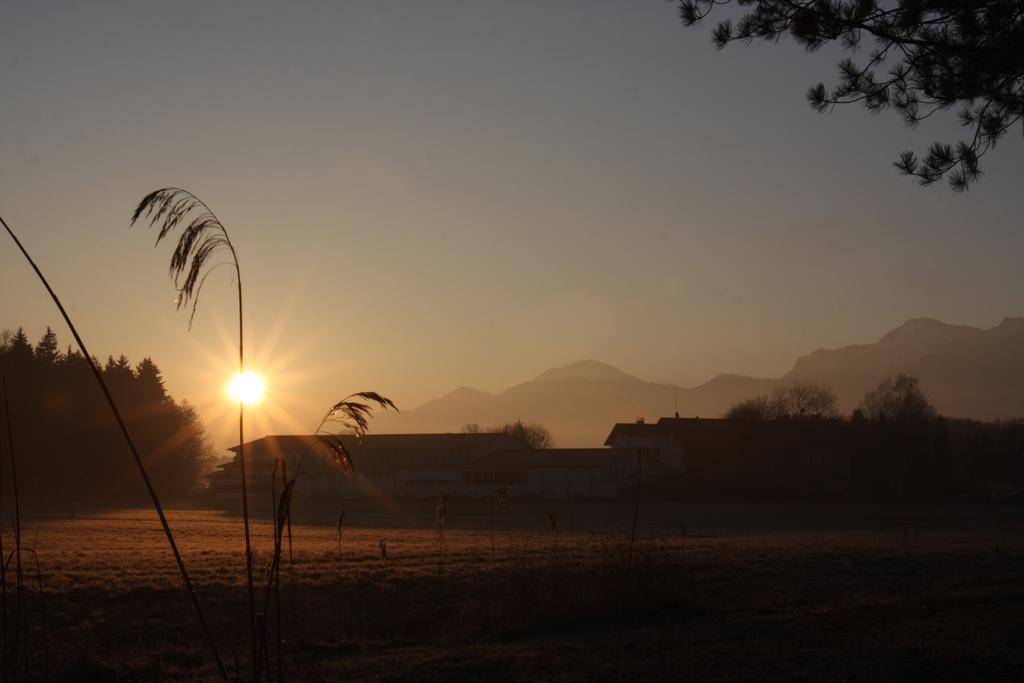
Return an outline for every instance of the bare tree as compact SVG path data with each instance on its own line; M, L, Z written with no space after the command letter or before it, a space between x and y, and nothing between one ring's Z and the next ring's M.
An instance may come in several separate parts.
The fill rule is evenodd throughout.
M549 430L542 425L535 423L524 423L520 419L498 427L490 428L487 432L506 434L520 440L528 449L541 449L553 447L554 442Z
M907 423L927 421L936 418L938 414L923 392L918 378L901 373L884 380L874 389L866 393L858 409L867 420L879 422L896 422Z
M770 401L773 405L776 418L790 419L811 418L820 419L838 417L838 398L832 389L828 386L812 383L794 382L788 386L776 388L773 392Z
M838 417L838 399L831 387L812 383L794 382L788 385L776 388L770 396L760 396L735 403L724 416L729 419L825 419Z
M767 396L758 396L752 398L743 400L736 403L726 412L725 417L727 419L761 420L770 419L774 417L771 412L772 408L770 400Z

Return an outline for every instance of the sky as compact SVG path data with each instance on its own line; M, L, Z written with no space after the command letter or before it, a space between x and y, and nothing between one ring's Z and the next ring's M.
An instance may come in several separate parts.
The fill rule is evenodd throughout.
M1023 313L1019 271L1024 178L1020 138L1012 132L984 162L985 178L967 194L917 186L890 166L900 151L961 138L952 115L907 130L897 116L844 107L822 116L806 105L806 87L835 79L837 52L807 53L791 43L713 48L708 29L684 29L673 5L657 0L373 2L3 3L0 9L0 209L63 298L93 354L155 359L174 398L195 404L218 450L232 443L232 407L223 395L236 344L234 282L226 268L209 279L191 331L166 272L172 248L142 226L129 229L130 212L145 193L170 184L191 190L217 211L238 249L245 295L246 344L253 368L267 374L269 400L251 416L250 434L310 431L327 405L352 391L376 389L407 409L463 385L495 392L577 359L598 358L646 380L694 386L724 371L767 377L784 375L799 354L876 339L910 317L987 327ZM72 340L38 282L10 243L0 248L0 328L24 327L34 342L51 324L65 344Z

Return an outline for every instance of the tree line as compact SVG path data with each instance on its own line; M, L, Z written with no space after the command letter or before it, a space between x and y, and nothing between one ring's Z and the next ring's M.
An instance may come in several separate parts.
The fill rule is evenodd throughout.
M830 423L837 427L841 443L833 443L834 448L825 448L821 457L849 458L850 467L843 490L857 497L883 500L952 499L970 498L1019 500L1024 479L1024 419L987 422L942 416L928 399L917 378L901 373L886 379L867 393L848 418L840 414L838 398L830 386L798 382L776 388L772 393L736 402L724 416L733 420L777 420L793 422Z
M769 395L762 395L737 402L727 412L725 417L731 419L835 419L840 417L838 397L830 387L820 384L797 381L777 388ZM867 392L851 416L852 420L905 423L926 421L938 417L938 412L924 394L918 378L901 373L884 380L875 388Z
M19 484L26 498L39 504L75 501L126 504L145 497L126 447L85 358L70 347L61 352L57 336L50 327L33 347L22 328L13 331L0 332L0 373L7 381L15 452L18 459ZM162 498L183 499L195 488L212 455L202 424L193 408L186 402L176 402L166 391L160 368L148 357L133 365L125 355L108 357L101 370L139 447L151 477Z

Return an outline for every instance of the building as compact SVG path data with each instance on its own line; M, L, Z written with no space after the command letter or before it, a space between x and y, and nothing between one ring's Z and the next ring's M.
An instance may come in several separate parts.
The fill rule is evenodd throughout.
M301 500L332 500L375 497L416 498L447 496L492 497L499 485L509 486L511 495L522 498L567 499L610 499L635 493L637 478L666 481L678 477L680 473L638 448L526 449L518 439L501 433L443 433L435 434L390 434L368 435L359 440L352 436L340 437L354 464L354 477L345 476L334 461L334 455L321 438L310 436L268 436L245 444L250 491L269 491L275 471L279 487L282 466L292 473L301 468L294 495ZM209 490L216 503L228 505L239 505L241 496L239 449L236 445L234 458L209 476Z
M520 449L499 451L467 463L463 470L463 494L471 496L490 496L498 485L507 485L521 496L546 499L614 499L636 484L636 451L605 448L583 449Z
M346 477L335 463L334 454L320 437L298 435L265 437L245 444L249 486L259 490L269 489L276 462L279 469L282 462L292 474L301 464L301 475L297 480L295 495L298 499L372 497L376 496L413 497L442 495L461 480L461 468L467 462L498 451L523 447L519 440L503 434L482 433L472 434L453 433L449 434L380 434L364 436L361 440L349 435L338 436L351 456L355 472L355 477ZM227 502L241 497L239 446L230 449L235 455L233 460L221 466L209 478L210 490L216 501Z
M390 434L340 437L353 458L355 477L344 477L323 441L313 436L269 436L246 444L252 492L268 496L273 471L283 463L291 474L303 463L295 494L298 499L334 501L357 498L435 498L442 496L489 498L504 484L514 497L553 500L605 500L635 496L639 485L645 498L804 500L891 500L926 499L951 495L954 473L953 450L943 422L901 430L854 421L822 419L757 420L681 418L677 416L652 422L616 423L601 448L528 449L517 439L502 433ZM238 447L234 447L235 458L210 476L210 493L216 502L234 506L240 502ZM965 431L960 448L976 463L977 436ZM1010 432L1000 462L1012 462L1013 437Z
M849 423L838 420L749 420L684 418L662 418L656 423L621 423L615 425L605 442L611 448L641 448L655 460L672 464L683 476L687 494L701 496L788 498L826 496L844 492L849 488L857 440L852 437Z

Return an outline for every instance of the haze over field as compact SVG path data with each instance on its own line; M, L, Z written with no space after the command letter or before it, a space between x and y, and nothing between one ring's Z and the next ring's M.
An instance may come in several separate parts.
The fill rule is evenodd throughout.
M496 393L554 366L595 357L645 379L692 388L721 372L780 378L808 350L876 338L908 318L926 316L985 327L1020 311L1020 216L1024 214L1019 134L1010 134L985 161L985 180L961 196L939 186L923 191L890 169L896 153L962 134L952 114L907 130L897 116L871 117L855 106L820 116L803 99L808 85L833 79L839 54L826 48L812 56L791 43L716 51L707 34L681 28L677 8L661 0L568 2L395 2L320 5L176 3L166 8L137 3L5 3L0 13L0 80L5 86L0 173L4 212L62 294L95 353L151 357L163 368L171 395L194 403L219 450L238 439L223 393L235 341L231 282L227 269L211 275L191 334L166 277L168 250L152 248L153 234L127 228L131 209L147 191L180 184L209 202L233 233L247 290L246 329L251 361L268 376L268 408L251 411L252 435L311 430L325 406L351 391L376 388L408 410L463 384ZM0 288L4 293L2 326L24 325L34 343L49 324L68 342L49 302L15 252L0 248ZM625 418L671 411L670 396L621 410ZM722 402L680 407L687 412L717 413Z
M458 431L467 423L497 425L515 419L540 422L550 428L557 443L563 446L591 446L601 444L615 422L670 416L677 405L682 416L720 417L734 402L770 392L774 387L796 381L828 384L838 394L841 411L850 412L868 391L886 377L902 372L920 377L924 390L940 412L948 416L982 419L1014 418L1024 415L1024 318L1007 318L989 330L926 319L911 319L873 343L852 345L832 350L820 349L797 359L790 371L778 378L764 379L723 373L694 388L644 381L605 363L588 359L546 371L533 379L494 394L463 386L402 415L382 415L377 422L381 429L399 431Z

